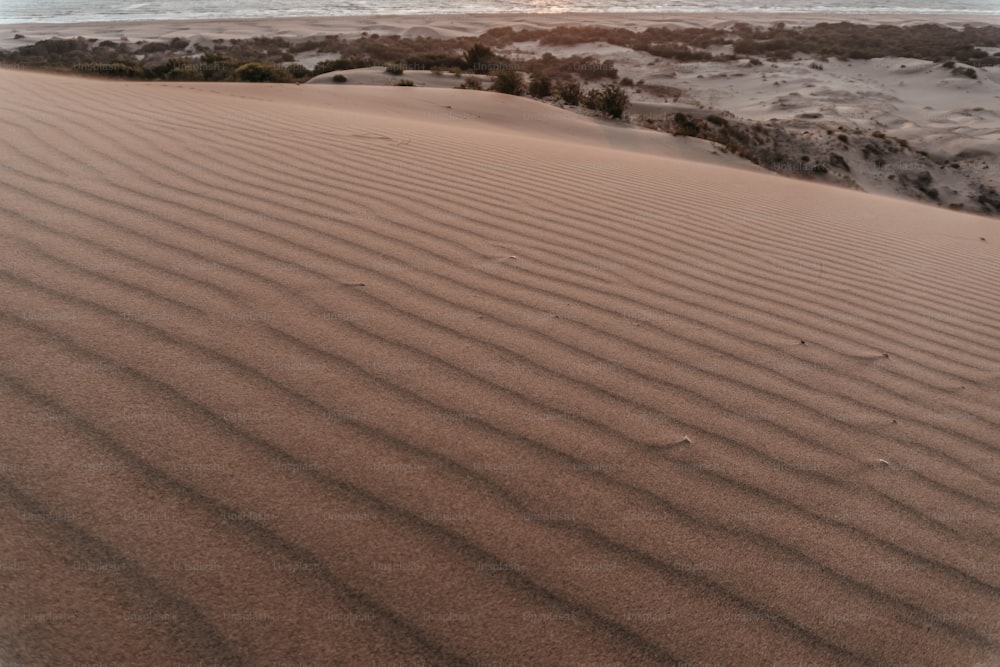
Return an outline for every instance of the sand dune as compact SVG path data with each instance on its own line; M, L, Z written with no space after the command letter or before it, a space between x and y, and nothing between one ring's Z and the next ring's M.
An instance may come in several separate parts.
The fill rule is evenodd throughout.
M710 131L695 133L780 174L817 179L872 193L892 195L957 210L997 215L1000 180L1000 117L994 110L1000 100L1000 76L988 67L975 70L906 57L888 57L846 61L808 58L778 59L765 63L744 58L709 62L679 62L644 51L598 41L559 46L534 39L496 47L497 53L516 62L552 54L558 57L586 56L612 62L632 101L627 116L633 125L691 135L675 121L678 112L694 118L727 114L739 126L768 134L774 143L764 148ZM10 25L0 40L2 49L17 49L44 39L82 37L95 42L111 39L129 43L147 67L172 55L197 58L197 51L230 40L265 37L299 41L329 34L350 40L366 34L412 38L474 36L499 27L538 29L567 25L613 27L636 31L652 27L725 29L738 22L769 26L780 20L793 28L840 21L902 27L925 23L928 16L832 14L639 13L559 14L549 14L315 17L189 22L174 20ZM383 62L365 68L322 72L309 82L328 85L335 76L346 76L348 84L391 85L401 79L386 72ZM406 69L406 77L416 87L455 88L461 79L426 70ZM287 53L308 70L343 55L335 45ZM996 25L997 15L933 15L938 26ZM142 55L148 40L166 45L177 38L187 45L180 50ZM712 47L718 56L732 54L733 45ZM479 74L481 85L489 88L490 76ZM624 84L629 79L641 85Z
M1000 438L1000 240L995 221L692 159L683 140L625 129L523 100L469 91L364 87L125 83L1 71L2 165L0 421L5 425L0 460L0 660L28 664L460 664L505 665L1000 664Z

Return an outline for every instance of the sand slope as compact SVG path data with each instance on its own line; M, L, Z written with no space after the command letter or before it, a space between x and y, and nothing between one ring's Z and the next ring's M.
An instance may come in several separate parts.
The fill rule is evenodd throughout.
M465 91L348 87L118 83L3 71L0 75L2 120L0 366L0 659L30 664L628 664L1000 664L1000 444L1000 250L996 222L919 205L657 154L669 146L627 139L614 127L528 102Z

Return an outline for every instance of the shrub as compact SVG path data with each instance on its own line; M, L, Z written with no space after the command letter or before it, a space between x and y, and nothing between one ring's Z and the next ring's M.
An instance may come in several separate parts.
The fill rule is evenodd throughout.
M681 136L699 136L700 129L695 121L683 113L677 112L674 116L674 133Z
M281 67L270 64L257 62L251 62L239 66L235 71L235 78L240 81L253 82L287 82L291 80L291 75L288 71Z
M844 158L840 155L835 153L831 153L829 160L829 164L832 166L845 171L852 171L849 165Z
M536 98L540 99L548 97L552 95L552 87L551 80L546 76L533 74L530 81L528 91L530 96Z
M414 86L414 82L412 80L406 79L401 79L394 83L396 84L393 85L400 86L410 86L410 87Z
M520 72L514 69L501 69L496 73L491 89L496 92L513 95L522 95L524 92L524 86Z
M213 64L218 63L231 62L231 60L225 53L216 51L203 51L201 54L201 60L205 63Z
M457 87L462 89L477 90L482 90L482 83L478 77L469 75L465 77L462 83Z
M311 76L311 70L298 63L292 63L284 67L292 77L299 79L305 78Z
M629 97L626 91L616 84L605 84L600 90L597 95L597 104L596 109L606 116L611 118L620 119L624 114L630 105Z
M401 64L390 64L385 67L385 73L396 76L401 76L404 70Z
M862 154L865 160L870 159L872 155L880 155L882 151L878 146L872 143L866 143L862 148Z
M332 81L334 83L346 83L347 81L347 77L341 74L338 74L333 76Z
M633 80L629 77L623 77L619 83L623 86L635 86L635 84Z
M313 69L313 75L316 76L331 71L355 69L368 66L370 62L364 59L356 58L342 58L335 60L325 60L316 64Z
M582 94L581 85L577 82L572 80L568 80L559 83L556 92L558 96L564 103L575 106L581 104Z
M483 64L495 59L495 55L489 47L477 42L464 53L464 58L465 64L468 69L476 70L480 69Z
M205 77L203 72L199 70L191 68L180 68L176 69L173 69L164 76L165 79L175 81L204 81Z

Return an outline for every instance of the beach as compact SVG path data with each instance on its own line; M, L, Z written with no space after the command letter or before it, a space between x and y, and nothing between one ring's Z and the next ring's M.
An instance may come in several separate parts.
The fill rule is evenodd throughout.
M995 219L899 197L782 177L705 142L595 117L530 99L435 84L431 73L415 73L416 86L124 81L0 68L2 147L0 275L0 421L0 663L26 665L1000 665L1000 455L996 435L1000 421L1000 236ZM499 25L556 25L564 16L491 16L332 19L16 27L28 40L56 36L160 40L344 33L466 35ZM885 108L880 122L921 123L919 96L937 94L942 107L984 110L939 126L938 147L962 134L991 177L993 73L957 104L929 70L905 80L920 93ZM868 85L898 83L899 62L810 71L845 89L853 76L855 109L873 110ZM816 87L799 65L783 65L779 79ZM662 17L591 17L639 28ZM691 25L737 20L732 16L687 17ZM747 107L759 91L749 86L734 98Z

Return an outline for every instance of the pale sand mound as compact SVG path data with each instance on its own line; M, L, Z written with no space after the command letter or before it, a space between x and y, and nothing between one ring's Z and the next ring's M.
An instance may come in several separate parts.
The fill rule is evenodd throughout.
M996 664L1000 657L1000 450L998 446L1000 355L1000 237L994 221L753 172L663 157L611 126L549 109L529 123L537 104L468 91L319 86L176 85L96 81L0 71L3 144L0 345L0 659L31 664L626 664Z

